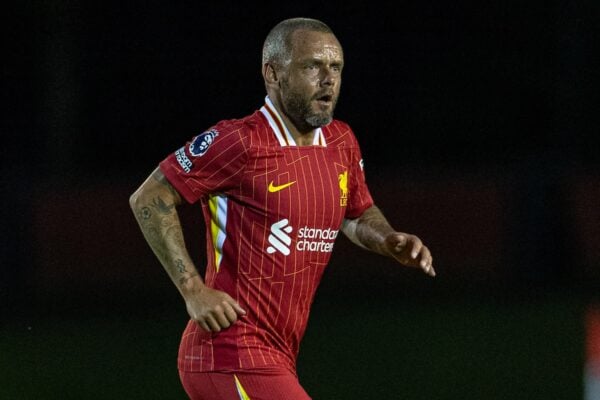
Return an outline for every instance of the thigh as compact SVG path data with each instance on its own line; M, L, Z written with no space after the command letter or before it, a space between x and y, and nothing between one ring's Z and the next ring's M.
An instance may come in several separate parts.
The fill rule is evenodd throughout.
M236 373L234 377L237 389L240 395L240 400L312 400L300 384L296 376L287 371L275 374L255 374L251 372L244 372Z
M192 373L180 371L180 375L183 386L191 400L312 400L301 386L296 376L287 371L265 373L253 371L245 371L233 373L208 372L202 373Z
M188 396L192 400L220 400L237 399L237 392L233 375L211 372L194 373L179 371L181 382Z

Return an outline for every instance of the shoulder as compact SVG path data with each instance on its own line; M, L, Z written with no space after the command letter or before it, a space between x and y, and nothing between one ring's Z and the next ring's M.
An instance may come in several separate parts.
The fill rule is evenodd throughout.
M241 118L228 119L224 119L218 122L202 133L194 137L193 143L203 144L215 142L219 142L224 146L240 145L247 148L265 123L256 112L252 114ZM202 146L199 147L201 151Z
M254 124L253 115L252 115L241 118L229 119L222 120L217 123L211 128L216 130L223 135L240 134L246 135L250 131L251 131Z
M249 137L258 133L267 127L268 125L265 119L259 111L255 112L242 118L222 120L215 125L215 128L222 130L225 133L229 133L233 132Z

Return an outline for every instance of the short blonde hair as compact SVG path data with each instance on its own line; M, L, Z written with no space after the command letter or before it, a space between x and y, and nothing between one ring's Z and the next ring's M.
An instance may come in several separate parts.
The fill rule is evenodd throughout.
M291 37L293 33L299 30L304 30L329 33L333 34L333 31L324 23L318 20L309 18L292 18L284 20L276 25L268 34L263 45L262 60L263 65L267 63L274 64L281 66L285 66L291 60Z

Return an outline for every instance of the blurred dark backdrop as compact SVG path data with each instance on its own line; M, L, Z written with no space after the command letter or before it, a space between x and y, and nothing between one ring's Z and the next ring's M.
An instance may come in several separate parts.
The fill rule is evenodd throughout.
M427 304L455 304L461 319L475 318L468 304L488 304L491 315L528 306L551 311L541 324L562 320L551 315L555 306L572 316L562 338L569 348L572 373L566 393L579 393L583 329L578 325L585 307L596 300L600 281L600 163L597 134L599 23L600 4L594 1L423 2L415 1L335 3L327 2L222 2L140 2L26 1L11 5L4 16L2 147L2 238L0 284L6 349L12 343L9 334L26 335L40 318L52 326L68 319L77 327L82 316L152 319L157 313L176 320L168 326L174 334L166 348L175 350L178 331L185 321L185 311L177 293L147 247L128 208L127 198L160 161L184 142L221 119L245 116L261 106L265 95L260 70L261 45L270 28L285 17L308 16L324 20L334 29L345 50L344 83L336 117L351 123L362 145L368 180L373 196L396 228L419 234L433 251L438 275L435 281L395 267L390 261L365 253L340 240L315 305L316 321L325 320L327 305L347 303L349 309L369 302L398 305L417 304L428 314ZM199 209L191 205L182 210L191 252L202 266L204 254ZM436 398L467 398L468 390L451 395ZM174 368L173 351L162 368ZM434 311L422 324L439 322Z

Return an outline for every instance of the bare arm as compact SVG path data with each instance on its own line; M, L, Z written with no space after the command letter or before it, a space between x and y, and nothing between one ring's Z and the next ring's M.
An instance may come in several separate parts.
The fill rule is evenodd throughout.
M165 178L161 171L157 168L136 191L130 198L130 205L146 240L186 302L187 309L190 317L198 322L203 329L216 332L228 327L237 320L238 316L244 315L245 311L226 293L205 286L186 248L182 229L176 207L182 203L181 197Z
M373 206L368 209L358 218L351 220L344 220L342 230L347 237L354 243L364 248L385 256L392 257L402 264L412 267L420 268L426 273L431 276L435 276L435 271L432 264L432 257L430 251L421 241L417 236L401 232L396 232L390 225L377 206Z

